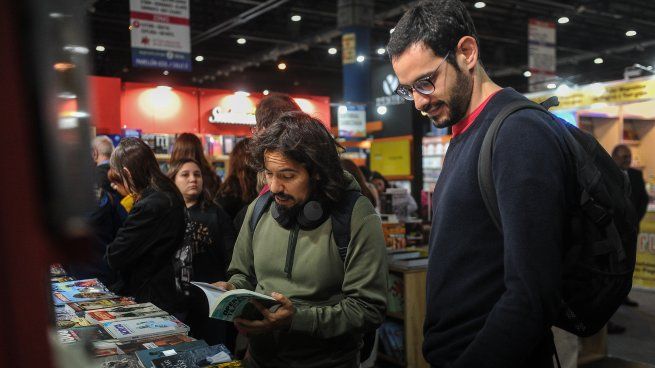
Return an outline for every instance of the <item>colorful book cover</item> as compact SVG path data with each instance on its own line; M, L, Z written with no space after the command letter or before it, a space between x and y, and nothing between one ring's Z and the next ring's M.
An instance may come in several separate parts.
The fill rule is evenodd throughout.
M152 360L152 367L157 368L176 368L199 367L206 367L210 365L230 362L232 357L228 349L223 344L217 345L179 352L173 355L164 354L164 356Z
M72 281L76 280L72 277L68 276L60 276L56 277L52 277L51 279L51 283L57 283L64 282Z
M161 317L153 317L112 322L106 322L101 325L111 336L122 341L129 340L141 339L154 336L188 333L190 328L172 316L163 316Z
M52 288L53 296L55 304L61 304L73 302L81 302L104 299L114 298L118 297L109 291L105 286L96 279L88 279L84 280L81 280L58 283L53 283Z
M258 320L264 318L259 311L250 300L257 300L272 311L276 310L280 303L272 297L252 291L243 289L238 289L227 291L210 284L201 282L190 282L201 289L205 294L207 298L209 307L209 316L213 318L219 319L231 322L237 317L242 317L249 320Z
M58 329L66 329L84 327L91 326L91 323L83 317L71 316L64 319L60 319L56 321L56 325Z
M153 304L151 303L142 303L140 304L135 304L115 307L95 310L86 312L85 317L90 323L99 324L106 322L151 317L168 315L168 313L162 310Z
M57 263L50 265L50 277L66 276L68 274L67 273L61 264Z
M393 314L403 313L404 309L404 284L402 276L392 272L389 275L388 281L387 298L387 313L395 313Z
M167 356L174 355L190 350L208 347L207 343L201 340L197 340L192 342L182 343L172 347L167 346L165 347L159 347L137 351L135 354L140 363L143 367L149 368L153 366L153 360Z
M92 310L102 309L115 307L136 304L133 298L127 297L121 297L119 298L107 299L84 302L76 303L67 303L67 307L69 307L72 311L77 312L82 312Z
M185 343L196 341L193 337L181 334L171 335L151 338L127 342L119 342L115 344L119 350L119 353L126 354L130 354L142 350L176 346Z
M57 331L60 341L65 344L73 343L81 341L91 341L110 340L114 338L109 334L104 329L99 326L87 326L89 327L84 327L68 329L61 329Z

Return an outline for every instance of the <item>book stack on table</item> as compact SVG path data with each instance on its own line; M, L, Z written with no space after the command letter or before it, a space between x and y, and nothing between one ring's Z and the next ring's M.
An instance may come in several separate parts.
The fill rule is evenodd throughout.
M60 265L53 265L50 270L57 331L60 344L84 344L96 361L98 367L145 368L176 367L195 368L242 367L241 362L234 360L230 351L222 344L210 346L204 341L188 336L189 327L179 320L151 303L136 303L133 299L116 295L97 279L76 280L68 275Z

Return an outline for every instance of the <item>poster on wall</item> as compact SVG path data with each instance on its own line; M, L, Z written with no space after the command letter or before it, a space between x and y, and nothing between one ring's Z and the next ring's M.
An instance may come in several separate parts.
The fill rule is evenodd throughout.
M156 68L170 70L191 71L191 51L189 17L189 0L130 0L130 23L132 67Z
M533 18L529 20L528 29L528 64L531 75L529 79L529 91L536 91L545 89L545 85L555 77L556 69L556 30L554 22L538 20Z
M411 176L411 138L404 138L392 139L386 138L383 140L374 140L371 144L370 157L371 171L377 171L386 177L403 176Z
M366 113L365 106L354 105L356 106L340 106L337 117L338 127L338 137L355 138L362 138L366 137Z
M633 286L639 288L655 290L655 213L649 211L640 226L640 233L638 237L636 263L633 278Z

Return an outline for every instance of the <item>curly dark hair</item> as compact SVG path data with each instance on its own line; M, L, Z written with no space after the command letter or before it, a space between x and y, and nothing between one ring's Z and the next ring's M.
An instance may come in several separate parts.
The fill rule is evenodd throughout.
M289 112L282 115L271 125L265 129L256 133L251 147L253 163L256 169L260 171L265 169L264 157L266 152L278 152L304 166L312 179L316 176L314 195L320 200L336 203L341 199L348 183L339 159L338 149L343 149L335 140L320 120L302 112Z
M392 60L404 53L412 44L423 43L434 52L435 56L444 57L451 51L455 50L459 40L466 35L474 38L479 47L480 41L471 17L463 3L459 0L428 0L421 3L407 11L397 23L387 45L387 52ZM455 57L447 57L448 63L456 65Z
M249 149L252 139L246 138L237 143L230 154L228 174L221 186L218 193L219 197L227 197L231 196L239 198L244 203L249 203L257 197L257 172L250 164L250 154Z

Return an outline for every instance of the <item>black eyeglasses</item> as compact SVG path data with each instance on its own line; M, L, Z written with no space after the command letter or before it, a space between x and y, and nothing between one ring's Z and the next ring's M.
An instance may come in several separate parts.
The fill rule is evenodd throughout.
M432 80L441 66L447 59L450 53L449 51L439 64L435 70L428 76L424 78L420 79L416 81L410 85L400 85L396 88L395 92L404 99L408 101L414 101L413 92L414 91L424 95L428 95L434 92L436 88Z

